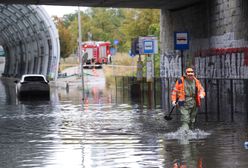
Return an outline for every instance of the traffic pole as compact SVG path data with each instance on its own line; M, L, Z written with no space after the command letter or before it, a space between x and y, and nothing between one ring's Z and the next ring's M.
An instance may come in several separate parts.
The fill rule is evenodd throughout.
M84 77L83 64L84 62L82 56L81 44L82 44L81 23L81 19L80 8L78 5L78 50L80 62L81 76L82 80L81 78L82 86L82 99L83 101L85 97L84 94Z

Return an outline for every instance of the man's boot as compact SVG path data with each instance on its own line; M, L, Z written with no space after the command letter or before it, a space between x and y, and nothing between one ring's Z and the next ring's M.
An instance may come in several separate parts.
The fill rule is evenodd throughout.
M189 127L190 127L191 130L194 130L195 128L195 123L193 122L191 122Z
M189 126L188 123L183 123L181 127L180 126L180 130L184 130L188 131L189 130Z

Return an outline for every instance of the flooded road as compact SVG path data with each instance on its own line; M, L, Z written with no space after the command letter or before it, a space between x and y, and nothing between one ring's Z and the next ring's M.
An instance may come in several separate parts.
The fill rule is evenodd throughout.
M158 105L154 106L149 106L145 103L132 100L125 89L105 89L104 83L91 85L87 84L85 90L86 99L82 102L82 95L81 91L75 88L70 88L69 93L65 89L51 88L51 101L17 101L15 97L14 83L3 78L0 82L0 149L0 168L72 168L172 168L174 162L187 165L190 168L223 168L244 168L248 167L248 162L247 158L248 150L244 147L244 142L248 140L248 128L247 122L234 122L206 121L203 119L197 122L197 130L193 131L192 135L177 135L177 130L180 125L178 114L173 116L173 120L169 121L164 121L165 110Z

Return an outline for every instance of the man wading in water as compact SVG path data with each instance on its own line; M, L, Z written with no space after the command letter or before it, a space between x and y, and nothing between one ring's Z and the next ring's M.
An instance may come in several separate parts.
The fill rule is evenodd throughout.
M181 120L182 124L181 129L186 130L190 129L194 129L194 126L197 112L198 108L200 105L200 99L204 98L205 96L205 92L199 80L194 76L194 72L192 68L187 68L186 71L186 75L177 80L171 94L172 105L174 106L178 105L179 106L179 110L181 114Z

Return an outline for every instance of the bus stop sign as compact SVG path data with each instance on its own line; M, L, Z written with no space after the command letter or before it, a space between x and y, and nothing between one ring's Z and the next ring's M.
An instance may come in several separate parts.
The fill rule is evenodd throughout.
M175 32L174 35L174 46L175 50L184 50L189 49L189 36L188 32Z

